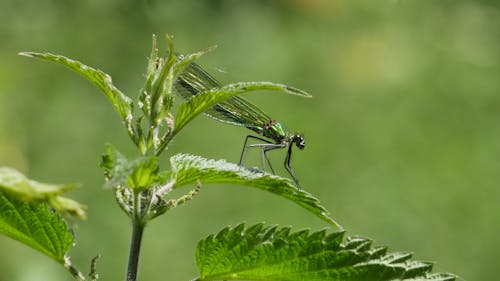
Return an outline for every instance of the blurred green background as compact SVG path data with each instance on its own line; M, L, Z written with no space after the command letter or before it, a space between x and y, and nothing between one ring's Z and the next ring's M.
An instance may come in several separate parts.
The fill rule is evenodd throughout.
M393 250L413 252L416 259L436 262L435 270L455 273L467 280L493 280L497 279L500 226L500 6L498 1L402 0L365 1L357 0L207 1L101 0L79 1L0 0L0 165L11 166L40 181L82 183L83 187L71 195L88 206L88 218L76 227L77 243L71 254L76 265L86 271L91 258L99 252L103 257L98 264L101 280L120 280L124 277L130 231L126 217L117 207L109 190L102 189L103 177L98 165L106 141L132 157L135 152L116 114L106 99L94 86L61 66L17 56L18 51L49 51L69 56L111 74L117 86L134 98L142 86L153 32L158 34L162 48L165 33L173 34L177 51L188 53L216 44L219 48L199 61L222 82L270 80L289 84L309 91L315 98L308 99L271 93L253 94L246 96L291 130L303 133L307 139L307 149L294 152L292 162L304 188L318 197L350 234L373 238L376 245L388 245ZM151 223L145 235L139 276L141 280L189 280L195 277L194 248L199 239L229 224L265 222L318 229L326 227L325 223L286 200L247 187L207 185L196 199ZM238 161L243 138L250 132L202 117L189 124L167 153L188 152L210 158ZM0 236L0 281L70 280L69 273L35 251ZM275 166L280 167L285 151L272 153Z

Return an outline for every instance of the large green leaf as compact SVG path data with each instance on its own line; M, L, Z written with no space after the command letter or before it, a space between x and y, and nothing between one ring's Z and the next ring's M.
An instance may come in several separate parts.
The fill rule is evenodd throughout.
M273 90L306 97L310 97L310 95L303 91L286 85L269 82L238 82L240 83L229 84L220 88L215 88L205 92L195 95L188 101L181 104L178 109L175 118L174 130L172 134L172 137L176 135L183 127L199 114L219 103L229 98L246 92L262 90Z
M76 184L51 184L38 182L27 178L17 170L7 167L0 167L0 191L10 195L22 201L35 203L46 202L50 204L55 209L61 213L79 217L80 218L85 218L85 214L84 207L74 200L60 196L64 193L75 188Z
M455 276L448 274L431 274L432 264L426 262L410 261L411 254L401 253L388 253L385 247L371 247L371 241L363 238L348 238L342 243L344 232L336 232L329 234L324 230L312 233L306 230L292 233L290 228L281 228L259 224L247 228L242 224L232 228L226 228L215 235L211 235L198 243L196 251L196 260L200 275L198 281L219 280L241 280L312 281L329 281L333 280L344 281L421 280L448 281L455 280Z
M64 56L55 54L48 53L26 52L22 52L18 54L28 57L35 57L61 64L75 71L80 74L95 85L104 92L104 93L112 103L119 113L123 120L129 122L132 117L132 102L130 98L122 93L119 89L115 87L110 76L102 71L86 65L78 61L70 59Z
M32 203L24 202L12 196L0 191L0 233L25 244L37 250L54 259L63 265L66 252L73 246L73 236L68 226L59 214L55 212L45 203Z
M270 192L290 200L306 209L323 220L341 229L341 226L331 218L328 211L320 204L319 200L304 190L298 190L293 182L289 179L256 170L249 169L223 160L212 160L188 154L177 154L170 158L172 169L172 177L175 182L174 188L195 183L199 180L202 183L230 183L244 185L256 188Z

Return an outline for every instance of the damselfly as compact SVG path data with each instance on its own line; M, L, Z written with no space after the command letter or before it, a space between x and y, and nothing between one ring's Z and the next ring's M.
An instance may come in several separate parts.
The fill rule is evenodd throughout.
M271 118L256 106L243 98L235 96L215 105L203 113L219 121L248 128L261 136L248 135L245 140L239 162L240 167L242 165L248 148L256 147L261 149L263 161L265 167L264 158L273 174L275 173L267 154L268 151L280 148L287 148L287 153L284 162L284 166L300 190L299 182L290 164L293 144L302 150L305 146L305 139L299 134L293 134L286 130L284 126L277 121ZM179 76L174 85L175 91L184 98L188 99L197 94L215 88L224 86L204 70L197 63L191 63L186 68ZM250 138L264 142L256 144L247 144ZM302 93L305 97L309 95L297 90L298 95Z

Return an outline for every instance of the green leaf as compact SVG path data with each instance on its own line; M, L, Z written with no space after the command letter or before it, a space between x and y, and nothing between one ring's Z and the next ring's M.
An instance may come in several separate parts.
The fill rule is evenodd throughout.
M131 120L132 116L132 102L130 98L122 93L119 89L115 87L110 76L102 71L86 65L78 61L70 59L64 56L48 53L26 52L21 52L19 55L39 58L61 64L75 71L80 74L95 85L104 92L104 93L112 103L119 113L123 120L127 122L128 125Z
M272 90L281 91L290 94L298 95L306 97L310 97L310 95L303 91L286 85L269 82L241 82L239 83L229 84L220 88L215 88L205 92L200 93L194 96L188 101L181 104L177 111L175 119L174 130L171 137L175 136L183 127L199 114L219 103L229 98L246 92L262 90Z
M152 78L151 82L147 81L146 88L147 96L149 96L150 102L150 121L154 124L164 117L173 104L173 96L171 90L174 78L173 69L173 65L175 62L176 58L173 52L173 44L171 36L167 35L166 37L168 45L168 56L163 59L156 58L155 65L156 69L152 74ZM152 45L156 45L155 41Z
M293 182L289 179L256 170L249 169L223 160L212 160L188 154L178 154L173 156L170 160L172 168L172 177L175 182L174 188L190 184L194 184L198 179L202 183L228 183L244 185L267 191L288 199L306 209L318 217L332 225L342 229L342 227L331 218L328 211L320 204L319 200L304 190L298 190Z
M215 235L211 235L198 243L196 251L196 259L200 276L197 280L201 281L216 280L258 280L297 281L301 280L314 281L340 280L344 281L355 280L379 280L455 280L455 276L448 274L431 274L432 264L418 261L410 261L411 254L401 253L388 253L385 247L371 247L371 241L363 238L348 238L342 243L344 232L336 232L328 234L323 230L311 233L307 230L292 233L289 227L281 228L259 224L247 228L242 224L232 228L226 228Z
M146 84L147 86L151 86L151 82L154 77L155 74L158 67L159 60L156 36L154 33L152 36L152 47L150 55L148 59L147 73L146 76Z
M74 200L60 196L64 193L77 187L75 184L53 184L43 183L28 179L23 174L16 170L8 167L0 167L0 192L4 192L22 201L29 202L48 202L53 208L62 213L78 217L82 219L85 218L85 214L84 207Z
M5 235L37 250L52 258L62 264L64 264L64 259L66 252L73 246L73 236L68 226L59 214L52 211L46 203L33 203L23 202L12 196L0 191L0 233Z
M21 173L13 168L5 167L0 167L0 189L11 194L24 201L46 200L51 197L63 194L70 190L74 189L77 186L73 184L47 184L28 179Z
M102 157L101 166L105 171L105 176L107 181L107 185L112 188L123 186L138 190L144 190L153 186L160 178L158 174L159 169L157 156L142 156L133 160L129 160L121 154L112 146L108 144L107 151Z

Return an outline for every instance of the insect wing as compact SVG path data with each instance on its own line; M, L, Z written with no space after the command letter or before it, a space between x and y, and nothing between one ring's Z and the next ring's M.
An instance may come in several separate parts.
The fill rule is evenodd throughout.
M262 125L272 119L256 106L241 97L235 96L224 101L203 112L210 117L218 121L248 128L258 133L262 133ZM198 93L221 87L221 83L211 76L198 65L192 62L179 77L174 86L179 95L186 99L190 98Z

